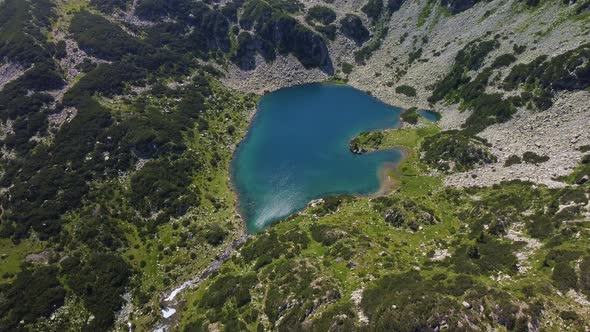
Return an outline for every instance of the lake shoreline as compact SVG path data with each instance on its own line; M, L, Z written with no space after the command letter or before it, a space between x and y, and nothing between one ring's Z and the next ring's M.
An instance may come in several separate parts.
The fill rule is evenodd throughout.
M234 184L232 173L232 164L235 158L235 156L239 148L242 143L247 137L250 131L251 126L259 112L258 105L260 101L261 95L259 99L256 103L256 107L249 112L248 116L246 129L244 133L237 143L232 147L231 156L229 160L228 166L226 170L226 175L228 182L228 186L230 191L235 197L234 212L235 216L239 216L241 227L243 228L239 232L244 232L249 235L252 235L246 230L248 229L246 221L242 214L240 210L240 196L238 191Z
M240 140L233 148L232 154L227 171L227 178L229 183L229 187L235 198L234 213L240 218L240 222L247 234L255 234L264 230L263 229L252 231L244 215L243 202L235 180L235 164L242 145L251 135L253 126L257 118L261 113L261 100L267 95L282 90L288 89L294 87L283 87L271 92L268 92L259 98L254 109L248 115L248 124L246 130ZM393 148L380 149L369 152L381 152L391 150L397 151L402 155L394 162L386 162L382 165L378 166L378 188L376 191L367 193L355 193L349 194L355 197L361 198L371 198L385 196L391 193L399 186L399 182L396 176L391 172L398 173L398 165L406 159L408 154L403 147L391 147ZM403 126L403 122L399 115L406 110L401 109L396 118L397 124L390 127L376 130L400 130ZM350 87L349 85L336 82L316 82L307 84L311 85L340 86ZM384 102L378 98L361 90L358 90L373 100L388 107L398 108ZM273 222L287 219L291 216L306 210L306 206L302 208L294 211L288 215ZM332 194L320 195L319 198L323 198L338 194L337 192ZM266 229L272 223L270 223L264 228Z
M398 169L399 165L410 157L410 152L406 149L408 148L401 146L384 149L379 149L374 151L391 150L397 150L401 152L401 156L400 161L396 163L392 162L385 163L379 170L380 186L379 190L375 193L367 197L374 198L386 196L390 194L394 191L399 188L400 182L398 178L390 176L390 172L395 174L399 177L401 174Z

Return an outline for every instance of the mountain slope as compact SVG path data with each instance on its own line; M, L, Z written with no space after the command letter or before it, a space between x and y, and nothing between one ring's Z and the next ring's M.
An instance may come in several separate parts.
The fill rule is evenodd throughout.
M590 14L588 1L341 0L325 1L266 0L224 1L162 0L5 0L0 3L0 114L1 124L0 330L182 330L309 330L320 331L385 330L588 330L590 285L589 203L590 99ZM402 145L409 156L390 177L399 185L390 193L380 198L329 197L311 204L306 210L255 235L246 235L227 173L233 151L244 135L260 94L289 85L327 80L348 83L396 106L407 108L402 129L362 135L353 141L356 152ZM435 125L416 116L416 109L431 109L443 117Z

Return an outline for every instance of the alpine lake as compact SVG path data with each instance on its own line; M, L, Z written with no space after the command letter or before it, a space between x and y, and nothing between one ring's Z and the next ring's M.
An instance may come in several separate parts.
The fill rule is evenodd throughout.
M230 171L232 182L239 198L238 204L240 213L244 219L249 233L257 233L273 223L305 208L310 201L328 196L344 194L355 195L371 195L379 192L383 185L385 169L399 163L404 156L400 149L381 150L358 155L349 151L349 141L363 132L395 128L400 126L399 116L403 110L386 104L366 93L348 86L325 83L313 83L278 90L261 97L257 112L251 123L246 136L235 152Z

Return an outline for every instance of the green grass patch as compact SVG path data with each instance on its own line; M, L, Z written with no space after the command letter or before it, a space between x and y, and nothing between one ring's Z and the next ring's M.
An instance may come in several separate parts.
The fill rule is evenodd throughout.
M41 251L46 247L46 243L39 241L29 240L29 239L21 241L15 245L10 239L0 238L0 284L3 284L12 281L14 276L21 271L21 267L24 260L27 255Z

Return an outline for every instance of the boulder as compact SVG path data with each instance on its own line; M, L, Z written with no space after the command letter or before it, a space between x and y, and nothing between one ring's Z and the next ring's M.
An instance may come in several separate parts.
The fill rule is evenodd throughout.
M465 309L471 309L472 307L473 306L469 303L465 301L463 301L462 304Z

